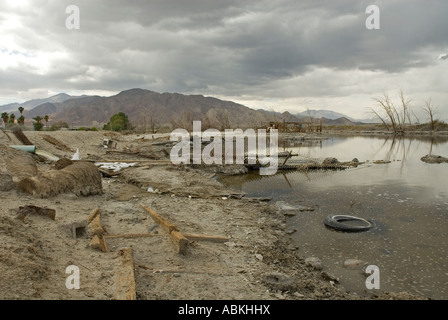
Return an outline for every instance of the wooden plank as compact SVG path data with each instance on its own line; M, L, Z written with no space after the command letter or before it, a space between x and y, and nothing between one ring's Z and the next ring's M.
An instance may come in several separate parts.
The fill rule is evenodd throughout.
M136 300L136 288L134 270L134 265L132 249L133 248L127 247L119 250L118 253L120 257L120 264L115 275L115 285L114 300Z
M228 237L212 235L197 234L187 233L183 233L184 237L185 237L189 240L194 241L201 241L220 242L226 242L230 240Z
M178 226L176 226L168 221L164 218L160 216L157 212L150 208L145 206L146 205L141 204L141 205L145 210L148 214L149 213L152 218L156 223L160 225L169 233L170 233L173 231L179 231L177 227Z
M135 238L146 237L150 237L161 236L158 234L144 233L146 234L116 234L104 235L104 238L108 239L121 238Z
M165 219L152 209L141 204L145 211L149 213L155 222L163 227L168 233L176 246L177 252L181 254L185 254L189 243L188 239L182 234L176 226Z

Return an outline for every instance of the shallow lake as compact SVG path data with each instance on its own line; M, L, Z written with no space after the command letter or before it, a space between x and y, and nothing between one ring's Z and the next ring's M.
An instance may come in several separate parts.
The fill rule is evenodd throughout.
M239 176L227 177L219 180L225 184L241 190L251 197L270 197L272 203L312 207L313 211L296 211L287 219L290 240L298 246L301 257L318 257L322 262L325 271L338 277L343 287L360 295L378 294L382 292L407 292L437 299L448 299L448 163L428 164L419 159L430 153L448 157L448 138L434 139L427 137L397 139L378 137L353 136L349 137L333 137L325 140L307 141L288 141L279 143L279 151L292 151L299 156L287 161L310 159L321 161L327 157L334 157L341 161L349 161L356 157L362 164L357 167L344 170L324 170L303 172L293 171L279 171L274 176L260 176L257 172ZM334 214L353 215L374 221L375 226L368 231L352 233L335 231L326 227L323 222L326 217ZM361 267L347 268L343 263L348 259L358 259L379 267L380 289L366 289L366 276L362 274ZM391 163L374 164L375 160L385 160Z

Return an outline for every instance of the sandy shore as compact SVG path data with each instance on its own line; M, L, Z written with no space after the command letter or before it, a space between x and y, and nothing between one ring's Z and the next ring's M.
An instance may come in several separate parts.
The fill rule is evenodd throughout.
M305 263L305 257L300 256L300 247L294 247L286 241L288 228L284 214L276 207L261 199L248 199L234 190L226 189L215 180L217 173L235 174L245 169L240 167L225 168L219 167L198 168L171 165L168 160L166 138L151 139L151 135L108 135L104 132L57 131L53 132L24 132L36 148L59 158L71 158L78 148L83 161L96 162L119 161L134 162L133 166L123 169L114 177L102 177L102 194L81 197L67 191L44 199L18 191L16 187L0 192L0 271L2 287L0 299L116 299L120 287L123 264L122 248L132 248L132 278L135 284L135 298L145 300L209 299L213 300L242 299L256 300L385 299L417 299L405 293L396 293L360 295L348 292L330 275ZM92 232L72 234L70 226L87 218L98 207L100 220L106 236L107 252L91 246ZM190 238L183 253L179 253L177 245L167 231L155 222L143 207L148 207L177 227L181 233L226 238L221 241L210 241ZM9 172L7 160L25 151L12 150L9 145L21 144L11 132L0 133L0 159L1 171L14 177L17 173ZM34 206L55 210L55 220L46 216L29 214L19 219L19 207ZM31 155L40 173L54 170L52 161L42 156ZM69 266L78 267L80 279L79 289L66 288L72 273L66 271ZM104 137L116 141L116 148L107 150L102 145Z

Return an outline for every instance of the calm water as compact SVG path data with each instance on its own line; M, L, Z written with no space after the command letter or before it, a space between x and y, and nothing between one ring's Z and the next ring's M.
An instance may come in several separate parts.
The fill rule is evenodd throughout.
M398 292L405 291L437 299L448 299L448 163L428 164L419 159L430 152L448 157L448 140L433 140L429 138L403 139L364 137L336 137L327 140L297 143L283 143L280 151L289 150L299 154L299 159L309 158L320 160L330 156L345 162L355 158L364 163L356 168L340 171L317 171L305 173L290 171L280 172L274 176L260 176L256 173L222 179L223 183L239 188L250 196L272 197L272 202L283 201L293 205L302 205L314 207L314 211L296 212L295 216L288 218L288 228L297 230L290 235L291 241L298 245L302 257L317 256L323 261L324 270L337 276L344 287L361 295L384 292ZM337 232L324 227L323 220L329 214L346 214L355 215L375 221L376 227L366 232L356 233ZM365 276L360 272L360 268L348 269L343 266L346 259L360 259L380 268L380 290L366 290ZM389 164L373 164L374 160L389 160Z

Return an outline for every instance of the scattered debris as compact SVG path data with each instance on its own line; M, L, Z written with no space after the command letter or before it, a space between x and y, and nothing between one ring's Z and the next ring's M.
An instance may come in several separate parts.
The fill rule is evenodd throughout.
M117 144L117 142L115 142L111 139L103 139L103 143L102 144L105 149L107 149L116 148Z
M72 160L81 160L81 156L78 148L77 147L76 151L72 157L71 161Z
M115 173L119 172L120 171L125 168L131 167L137 165L137 163L135 162L131 163L121 162L99 162L94 164L99 167L101 169L109 170Z

